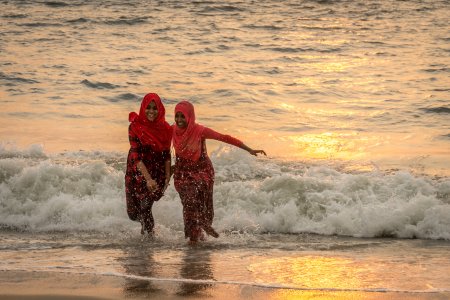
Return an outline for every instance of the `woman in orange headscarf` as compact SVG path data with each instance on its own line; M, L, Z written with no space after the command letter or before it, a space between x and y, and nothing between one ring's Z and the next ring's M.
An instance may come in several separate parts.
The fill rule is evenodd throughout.
M131 123L129 127L129 136L130 148L127 160L127 168L125 178L127 212L130 219L134 221L139 221L142 226L141 233L153 234L154 222L152 211L152 207L153 203L161 198L170 181L170 174L171 162L170 147L172 136L172 128L165 120L165 109L159 96L154 93L149 93L143 98L140 109L139 114L132 112L128 116Z
M186 101L182 101L175 106L175 123L173 126L173 144L176 156L174 176L174 184L176 189L180 196L183 207L183 213L185 237L190 239L193 244L203 237L202 229L207 234L217 238L219 236L212 226L214 213L213 206L213 196L214 170L207 153L205 139L213 139L233 145L243 149L256 156L258 153L266 155L263 150L254 150L245 145L242 141L228 135L224 135L196 123L194 108L190 102Z

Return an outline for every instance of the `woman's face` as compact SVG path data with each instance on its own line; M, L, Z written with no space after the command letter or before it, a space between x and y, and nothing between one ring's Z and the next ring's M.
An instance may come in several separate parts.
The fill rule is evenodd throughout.
M156 105L154 101L153 101L149 103L145 111L145 113L149 121L155 121L158 115L158 111Z
M179 112L178 111L175 115L175 121L176 125L180 128L186 128L187 126L187 122L185 117L183 113Z

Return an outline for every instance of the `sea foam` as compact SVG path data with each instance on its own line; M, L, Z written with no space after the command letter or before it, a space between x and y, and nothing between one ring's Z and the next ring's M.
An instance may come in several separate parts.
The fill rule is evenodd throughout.
M210 154L216 171L214 193L215 220L214 225L219 231L255 233L284 233L288 234L311 233L360 237L385 237L439 239L450 240L450 179L425 177L402 171L393 173L373 172L350 173L341 171L326 165L281 161L264 157L254 158L238 148L222 147ZM28 149L21 150L4 147L0 148L0 227L29 231L97 231L111 233L138 230L139 224L128 219L125 206L124 175L126 153L110 153L102 151L47 154L38 146L32 146ZM153 211L158 227L173 231L183 231L183 226L180 200L172 182L163 198L154 205Z

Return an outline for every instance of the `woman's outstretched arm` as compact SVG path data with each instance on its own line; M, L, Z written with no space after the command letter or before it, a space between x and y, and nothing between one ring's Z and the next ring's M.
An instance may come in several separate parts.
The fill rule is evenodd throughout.
M240 147L242 149L247 151L252 155L257 156L257 154L264 154L266 157L266 154L264 150L255 150L249 147L243 143L242 144Z
M213 139L227 143L235 146L247 151L252 155L262 154L266 155L265 151L263 150L254 150L249 147L246 145L241 141L229 135L224 135L206 127L203 132L203 137L207 139Z

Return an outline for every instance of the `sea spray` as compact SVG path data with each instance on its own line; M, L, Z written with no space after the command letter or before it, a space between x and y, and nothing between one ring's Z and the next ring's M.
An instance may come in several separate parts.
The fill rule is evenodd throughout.
M214 188L215 226L221 232L237 232L253 234L270 233L292 234L307 233L361 237L384 237L442 239L450 239L450 207L449 200L450 180L446 178L434 178L416 175L403 171L384 173L380 171L351 173L337 170L329 165L250 156L242 150L228 147L221 147L210 154L217 174ZM109 233L135 231L139 224L128 219L125 206L124 175L126 153L96 151L75 153L41 154L37 156L26 156L30 149L10 151L0 159L0 226L28 231L79 231L90 230ZM179 232L183 229L181 200L171 183L163 198L154 205L153 210L157 226L161 232Z
M0 185L1 204L0 211L3 226L28 230L42 231L51 230L108 230L121 228L127 224L127 219L123 199L123 173L107 166L105 162L96 161L73 165L59 162L55 163L50 159L33 164L32 162L26 163L22 159L18 159L14 168L10 167L12 163L11 159L1 159L0 167L3 172L2 181Z

